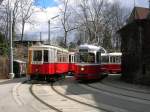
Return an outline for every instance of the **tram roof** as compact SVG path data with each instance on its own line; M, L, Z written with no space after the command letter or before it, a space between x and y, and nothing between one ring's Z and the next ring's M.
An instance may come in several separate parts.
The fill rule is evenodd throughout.
M97 46L93 45L83 44L85 45L81 45L80 44L79 49L88 49L96 51L100 50L101 48Z
M60 47L49 45L37 44L39 45L34 45L29 48L29 50L38 50L39 48L42 49L55 49L60 50L66 52L68 52L68 50Z
M121 56L123 54L120 52L114 52L110 53L102 53L101 56Z
M14 60L14 62L23 63L27 63L25 61L19 60Z
M113 53L109 53L109 55L114 56L121 56L123 54L120 52L111 52Z

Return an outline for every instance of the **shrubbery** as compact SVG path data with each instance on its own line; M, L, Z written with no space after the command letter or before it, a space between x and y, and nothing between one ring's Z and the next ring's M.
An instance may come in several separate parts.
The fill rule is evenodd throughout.
M6 55L4 56L8 55L8 44L5 39L5 37L1 32L0 35L0 55Z

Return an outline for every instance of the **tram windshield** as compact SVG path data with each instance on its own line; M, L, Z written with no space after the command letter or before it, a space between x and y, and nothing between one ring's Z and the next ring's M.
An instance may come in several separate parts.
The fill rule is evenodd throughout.
M95 63L95 54L93 53L79 53L78 56L78 62L85 63Z

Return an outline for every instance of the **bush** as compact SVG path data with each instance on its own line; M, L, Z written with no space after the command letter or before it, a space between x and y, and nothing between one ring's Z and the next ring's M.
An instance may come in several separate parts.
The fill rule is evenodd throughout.
M7 56L8 54L8 44L5 40L5 36L1 33L0 34L0 55L2 55Z

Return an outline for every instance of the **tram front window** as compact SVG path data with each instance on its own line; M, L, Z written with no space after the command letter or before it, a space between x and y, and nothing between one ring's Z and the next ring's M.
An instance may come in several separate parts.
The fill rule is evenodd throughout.
M95 57L94 53L80 53L79 56L79 61L82 63L95 63Z
M38 50L33 52L34 56L33 57L33 61L42 61L42 51Z

